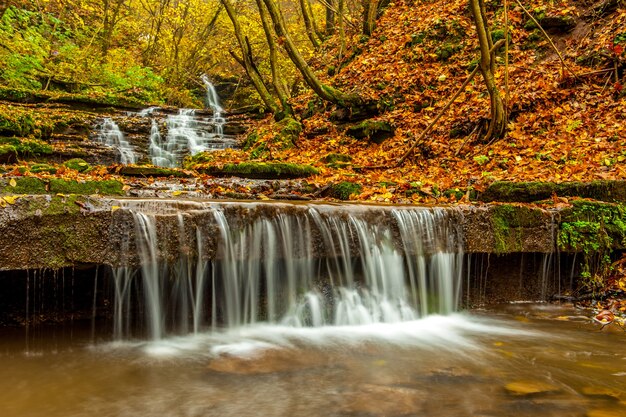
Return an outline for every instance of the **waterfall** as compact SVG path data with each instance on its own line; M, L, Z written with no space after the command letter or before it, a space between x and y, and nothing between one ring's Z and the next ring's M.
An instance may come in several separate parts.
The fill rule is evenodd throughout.
M221 116L224 111L219 102L219 97L216 90L214 86L210 81L207 75L203 74L201 77L206 89L206 101L207 105L213 112L212 122L215 127L215 133L218 138L223 137L223 127L225 123L225 119Z
M98 141L108 146L110 146L118 150L120 154L120 163L125 164L132 164L137 162L137 156L129 142L125 139L124 135L117 124L110 118L105 118L101 126L97 135Z
M122 267L115 269L115 337L130 337L132 328L141 328L148 337L157 340L169 334L196 333L207 329L236 328L261 322L296 327L339 326L397 322L417 319L430 314L449 314L456 310L460 298L462 259L461 237L453 224L449 210L438 208L402 208L316 205L297 206L264 204L193 203L197 205L158 212L152 208L121 200L122 210L131 213L135 226L134 241L127 242L128 248L136 248L141 268ZM171 245L179 245L177 258L163 256ZM143 298L132 301L139 292Z

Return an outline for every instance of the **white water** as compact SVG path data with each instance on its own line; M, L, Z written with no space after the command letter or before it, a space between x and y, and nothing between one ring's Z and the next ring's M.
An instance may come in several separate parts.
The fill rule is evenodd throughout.
M204 74L202 80L206 88L206 99L207 105L212 111L212 117L208 119L199 117L194 109L180 109L177 115L168 115L165 123L167 132L163 140L158 124L152 119L152 127L150 137L149 153L153 164L158 166L173 167L180 166L182 159L187 155L194 155L201 152L213 149L222 149L235 146L236 142L233 138L224 135L224 127L226 120L223 116L224 109L220 105L218 96L214 87ZM150 116L153 112L152 108L139 114L143 116Z
M115 335L119 338L128 337L132 326L142 328L153 341L172 334L197 333L206 329L235 329L264 323L295 328L333 326L352 326L413 321L434 313L448 315L456 310L460 295L462 256L458 233L450 224L447 210L432 208L372 208L352 210L347 206L340 208L329 206L304 206L295 211L283 210L264 212L261 206L233 214L226 205L198 205L195 209L176 213L177 230L158 234L158 216L149 210L131 210L135 223L136 246L142 265L141 269L119 268L114 273L116 285L115 316ZM167 264L160 260L159 250L172 242L178 240L180 251L177 262ZM138 288L143 295L141 311L133 310L131 298ZM211 260L204 260L205 247L218 247Z
M117 124L110 118L105 118L99 130L97 137L98 141L106 145L117 149L120 155L119 162L123 164L132 164L137 162L137 156L131 144L125 139L124 135Z

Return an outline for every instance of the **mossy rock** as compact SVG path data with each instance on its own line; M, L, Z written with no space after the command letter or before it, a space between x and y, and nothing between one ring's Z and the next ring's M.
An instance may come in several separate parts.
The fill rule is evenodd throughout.
M360 194L362 190L362 186L356 183L346 181L330 185L330 186L325 194L328 198L329 197L341 200L349 200L351 195L356 195Z
M29 171L32 173L47 173L54 174L57 172L57 168L50 165L48 164L42 163L40 164L34 164L30 166Z
M92 194L111 195L124 195L123 186L121 182L113 180L105 180L99 181L95 180L89 181L82 181L58 179L52 179L48 181L32 177L21 177L19 178L3 178L0 182L0 194L71 194L88 195ZM15 186L11 186L11 180L15 182Z
M184 169L193 169L195 165L200 164L204 164L214 162L215 158L214 154L210 151L203 151L205 152L200 152L194 155L190 155L185 157L182 164Z
M280 179L303 178L318 174L318 170L310 165L304 165L285 163L246 162L245 162L221 165L217 165L199 168L199 172L215 176L232 176L255 179Z
M589 198L602 201L613 202L626 202L626 180L620 180L613 181L609 180L600 180L586 183L578 182L555 183L541 182L495 182L489 186L485 192L479 194L478 200L485 202L534 202L548 199L555 195L562 197L574 197Z
M109 93L97 93L92 91L86 94L63 93L48 91L35 91L23 89L0 87L0 99L18 103L41 103L50 102L63 103L75 106L82 107L102 108L105 107L117 107L131 109L141 109L147 107L147 103L135 97Z
M15 136L24 137L22 136L27 136L35 130L35 124L31 114L8 114L4 113L0 115L0 135Z
M350 166L352 161L352 157L348 155L335 153L330 153L319 160L324 163L329 167L334 168L344 168Z
M539 17L538 21L546 32L558 34L567 33L573 30L577 23L576 19L572 16L567 15L563 16L553 15L547 15Z
M348 127L346 134L355 138L356 139L367 139L372 142L378 144L391 137L395 134L395 128L390 123L383 121L364 120L364 121L355 125Z
M11 178L13 179L5 178L0 181L0 194L43 194L47 193L47 184L43 180L31 177L23 177L19 178ZM14 186L10 185L12 179L16 185Z
M65 162L64 165L66 167L75 170L79 172L84 172L90 169L90 165L84 160L80 158L74 158Z
M618 204L580 200L574 200L570 208L563 209L560 213L560 220L557 242L561 250L589 253L599 253L617 249L626 249L626 205Z
M546 223L545 212L539 209L523 206L517 206L506 204L494 206L491 210L491 223L494 239L494 252L500 254L521 251L524 246L525 230L535 230L543 227Z
M280 132L275 136L274 141L279 143L282 148L285 149L293 147L297 142L300 134L303 128L301 123L291 117L287 117L277 123L280 128Z
M168 168L149 166L122 166L118 171L117 169L114 171L120 175L134 177L165 177L188 178L192 176L192 175L183 171L178 169Z

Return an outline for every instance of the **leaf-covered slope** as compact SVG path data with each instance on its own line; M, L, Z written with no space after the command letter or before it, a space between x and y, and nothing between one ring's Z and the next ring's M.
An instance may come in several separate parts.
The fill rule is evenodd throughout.
M297 109L306 116L307 109L315 115L304 120L305 129L296 149L271 149L271 134L267 135L271 157L302 163L320 160L331 153L351 155L353 164L342 168L323 167L317 182L349 180L364 185L360 199L400 201L406 198L406 190L417 183L424 193L413 193L414 199L429 195L434 185L439 189L475 187L479 189L496 180L584 181L626 177L626 141L626 98L621 90L626 59L622 45L626 44L626 10L623 5L603 12L594 4L584 1L554 2L542 1L524 2L525 6L547 29L568 65L578 76L571 76L541 33L516 3L512 1L510 13L509 96L510 119L507 137L492 144L482 143L480 135L489 116L489 101L480 73L462 93L412 156L399 168L392 167L457 90L477 63L478 45L466 0L406 1L398 0L390 4L378 22L378 26L370 39L354 35L342 61L336 63L332 82L341 88L358 92L364 97L377 100L381 114L376 119L389 122L396 128L394 137L379 145L352 139L344 135L345 125L331 122L337 116L336 109L320 104L310 93L296 97ZM502 7L490 2L488 12L494 38L503 38L504 16ZM504 53L500 50L497 79L504 96ZM362 170L353 168L379 165L390 169ZM562 20L571 25L564 30L556 27ZM326 55L338 52L327 45Z

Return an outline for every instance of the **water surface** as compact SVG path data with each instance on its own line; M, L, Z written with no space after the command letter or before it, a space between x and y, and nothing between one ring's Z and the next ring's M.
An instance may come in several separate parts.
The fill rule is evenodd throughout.
M81 330L79 326L21 331L3 329L0 351L0 402L3 416L323 416L626 416L626 333L615 325L602 329L574 308L521 304L485 311L430 317L405 323L299 328L260 324L218 333L206 333L151 342L138 341L110 342L108 334L93 333L89 326Z

